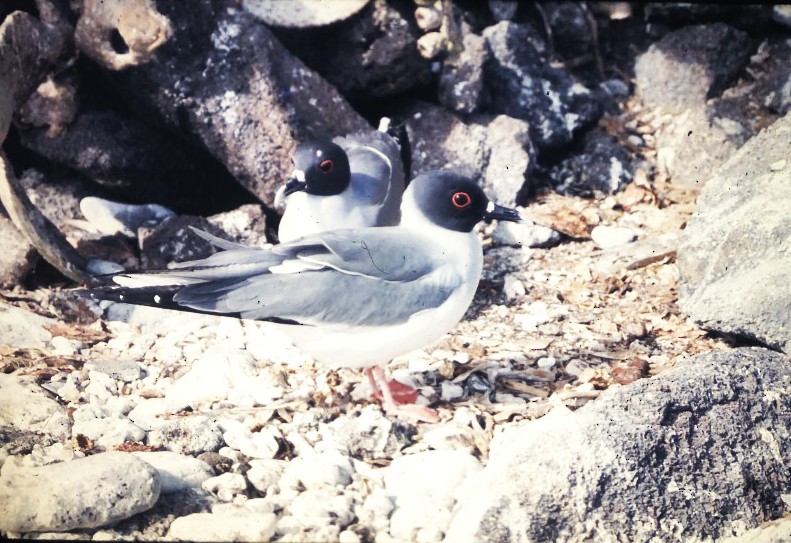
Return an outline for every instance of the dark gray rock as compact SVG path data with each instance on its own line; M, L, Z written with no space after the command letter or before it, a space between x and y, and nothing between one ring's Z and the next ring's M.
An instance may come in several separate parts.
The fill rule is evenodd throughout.
M446 107L459 113L468 114L478 111L485 100L484 89L483 69L489 55L485 40L481 37L468 31L463 38L463 49L454 63L444 62L438 85L438 98L440 103Z
M791 199L791 112L749 141L709 180L698 200L698 208L686 227L678 254L680 278L679 303L682 309L706 328L755 339L773 347L788 350L791 345L791 298L788 288L788 271L791 267L791 215L788 210Z
M787 357L763 349L753 348L705 353L683 362L652 379L643 379L623 388L613 389L574 413L560 408L541 419L506 430L493 438L488 466L459 490L460 501L445 542L488 541L686 541L694 539L718 538L784 515L783 494L788 492L791 478L786 467L791 459L791 430L787 419L791 404L791 397L783 392L791 382L791 366Z
M157 501L160 491L160 483L154 468L129 453L114 452L97 454L80 459L37 467L5 470L0 478L0 529L15 532L48 531L61 531L102 526L150 509Z
M648 106L663 108L674 115L672 122L661 126L655 135L659 166L676 184L701 187L717 168L754 134L754 125L744 113L749 107L738 97L719 97L748 62L751 50L751 39L747 34L724 24L713 24L686 27L668 34L649 48L647 52L639 56L635 65L637 92Z
M690 26L670 33L650 46L647 52L636 58L635 71L637 90L643 101L651 106L681 109L703 107L707 99L720 95L726 87L748 63L751 51L752 42L748 34L721 23L706 25Z
M393 96L430 83L432 78L430 62L419 55L416 41L422 34L413 16L414 7L383 0L373 0L361 12L338 24L311 29L275 29L275 33L288 49L334 86L354 103Z
M138 230L141 266L144 269L166 269L168 262L180 262L205 258L216 252L215 248L207 241L196 235L189 227L191 226L208 232L213 235L229 239L227 235L203 217L187 216L178 216L167 219L154 228L142 228Z
M368 124L351 108L334 88L287 51L268 29L250 14L233 7L233 3L207 0L187 3L171 0L157 2L158 9L173 22L174 36L157 51L156 61L111 75L119 91L123 92L141 115L151 115L171 128L197 141L226 166L239 183L269 206L273 206L275 192L294 168L289 155L298 140L344 134L369 128Z
M33 268L40 257L32 245L7 217L0 216L0 287L12 287L19 284Z
M593 47L595 47L591 25L588 19L588 13L584 3L572 2L544 2L541 6L552 36L552 45L556 54L567 60L576 59L591 53Z
M529 121L531 139L540 151L557 148L567 144L581 131L593 125L602 114L603 108L601 98L579 83L575 83L569 73L564 70L550 66L542 39L531 26L504 21L484 30L483 34L490 52L490 59L485 66L485 80L490 99L488 110Z
M479 181L490 198L502 205L513 206L520 198L534 165L535 152L530 140L528 123L505 115L474 115L466 122L452 113L440 107L424 103L417 103L405 117L407 131L411 148L412 171L419 172L435 169L450 169Z
M582 149L549 170L548 175L556 190L559 194L587 197L612 194L620 190L631 181L634 174L635 166L631 154L618 143L615 138L599 130L593 130L585 134L582 143Z
M34 446L46 447L54 443L55 439L50 435L27 430L19 430L11 426L2 425L0 428L0 458L4 458L8 455L27 455L33 450Z
M56 134L51 134L48 128L19 128L21 146L56 164L69 168L121 196L140 202L155 201L173 204L184 210L197 209L197 203L240 202L242 192L224 170L204 152L185 144L180 138L160 129L155 129L135 117L124 115L111 110L88 107L79 112L73 122ZM220 189L224 181L226 189Z
M673 28L696 24L723 22L741 29L762 30L772 15L772 5L744 4L728 4L685 2L657 2L645 5L644 17L647 22L654 24L661 24Z

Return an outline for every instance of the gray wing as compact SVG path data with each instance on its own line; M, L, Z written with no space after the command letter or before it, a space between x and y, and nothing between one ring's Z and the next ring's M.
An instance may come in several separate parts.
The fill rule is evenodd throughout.
M385 133L377 131L367 133L355 134L333 140L345 149L349 157L352 174L352 188L356 198L369 205L381 205L377 222L377 226L398 224L400 217L400 204L405 185L404 175L399 146L393 138Z
M281 273L267 273L241 278L232 278L184 286L173 298L175 303L198 311L239 314L244 318L289 320L304 324L347 324L384 325L404 322L417 311L440 306L461 283L461 274L433 273L442 263L424 245L412 238L413 234L388 228L338 231L312 236L276 248L285 263L295 259L324 265L322 268Z
M323 232L276 246L272 251L285 259L292 258L322 265L350 275L362 275L387 281L400 282L412 281L433 271L441 265L442 261L425 242L423 238L407 230L394 227L380 227L382 228L345 229Z

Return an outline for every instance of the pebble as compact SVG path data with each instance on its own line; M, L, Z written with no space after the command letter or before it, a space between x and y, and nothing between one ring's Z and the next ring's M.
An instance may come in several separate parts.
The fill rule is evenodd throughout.
M344 528L350 524L354 517L352 510L352 498L344 494L340 494L333 488L321 488L309 489L299 494L288 506L288 511L301 526L319 528L331 524L336 525L340 528Z
M22 468L4 472L0 478L0 530L17 532L44 531L61 531L83 528L100 527L150 509L156 502L160 493L160 482L155 469L130 453L108 452L70 461L32 468Z
M518 223L504 221L500 221L492 234L492 238L494 242L500 245L519 246L527 248L546 248L556 246L560 241L560 234L556 231L550 228L534 224L523 217L522 222Z
M542 369L550 369L554 368L557 363L556 357L551 356L546 357L542 357L537 360L537 366Z
M607 226L600 225L593 228L591 232L591 238L598 247L605 249L615 247L629 243L633 241L637 238L637 233L633 230L627 227Z
M317 488L323 486L345 486L351 483L354 470L348 457L335 451L327 451L294 458L286 467L279 484L281 488L296 488L295 483L299 483L308 489Z
M423 435L423 443L436 450L450 450L461 451L471 455L475 450L475 437L473 431L469 426L465 426L455 422L451 422L437 426L427 431Z
M140 379L143 375L142 369L138 363L132 360L124 359L116 359L98 358L85 363L86 370L91 370L105 374L113 379L128 383Z
M324 440L335 445L340 449L347 451L352 457L365 459L378 458L388 458L410 444L417 430L414 426L398 421L390 419L384 415L379 407L370 405L358 411L344 413L330 423L320 427L320 431Z
M55 336L51 339L52 353L59 356L69 356L77 354L84 346L83 342L68 339L68 338L61 336Z
M154 446L160 446L180 454L195 455L205 452L218 451L223 445L223 432L215 421L203 416L186 416L173 419L166 422L161 426L150 431L148 435L148 444Z
M109 449L127 442L141 443L145 438L145 431L133 423L125 417L119 417L111 416L109 417L92 419L79 422L75 421L73 428L74 435L83 435L93 440L96 445L105 450Z
M174 540L203 542L218 541L269 541L274 534L277 527L277 516L271 513L253 514L241 507L239 513L196 513L177 518L173 521L167 533L167 539Z
M88 374L89 381L84 390L85 393L95 397L103 403L110 398L118 396L118 389L116 383L109 375L95 371L89 371Z
M277 439L279 435L276 431L270 428L263 428L256 432L251 432L243 423L236 421L230 421L225 423L225 430L222 435L223 439L228 446L236 450L249 457L256 458L270 459L275 457L280 448L280 444Z
M229 502L233 500L234 496L244 491L247 486L246 480L241 474L228 472L202 481L201 487L207 492L215 494L222 501Z
M467 478L481 469L480 462L466 452L447 450L434 450L395 458L385 470L384 477L385 488L388 495L395 504L395 509L390 518L390 534L397 539L414 541L422 531L421 539L442 540L442 535L447 530L455 500L454 492Z
M278 483L287 463L281 460L267 459L254 459L249 462L250 468L245 475L252 486L262 493L267 491Z
M526 291L524 284L515 274L507 274L504 279L504 292L509 300L512 300L525 295Z
M58 441L64 441L71 437L72 425L66 410L57 402L49 397L46 391L29 378L10 375L0 373L0 426L8 426L21 430L48 434Z

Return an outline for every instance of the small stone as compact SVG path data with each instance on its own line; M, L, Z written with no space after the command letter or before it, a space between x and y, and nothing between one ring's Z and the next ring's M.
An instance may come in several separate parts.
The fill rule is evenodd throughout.
M134 452L133 454L150 465L156 470L161 483L161 493L165 494L182 491L191 488L200 487L203 482L213 476L212 468L204 462L195 458L168 451L147 451L145 452Z
M252 432L246 428L242 423L230 425L223 434L223 439L228 446L239 451L243 454L250 457L268 459L274 458L279 450L280 445L277 439L278 434L270 428L263 428L256 432Z
M241 474L235 473L224 473L224 474L204 480L201 486L205 491L213 493L222 501L228 502L232 501L235 495L241 493L248 487L245 479Z
M288 506L288 510L295 519L304 527L322 527L328 524L336 525L343 528L349 525L353 518L351 497L337 492L334 488L309 489L299 494Z
M107 450L127 442L142 442L145 438L145 431L133 423L127 418L122 416L79 419L75 416L73 435L83 435L93 440L96 445L103 449Z
M289 462L281 478L284 486L289 486L289 481L297 481L309 489L327 485L334 486L338 485L345 486L351 483L354 470L349 458L335 451L328 451L320 453L314 453L307 456L300 456Z
M218 424L210 419L199 416L188 416L174 419L151 431L148 435L148 444L155 446L161 446L180 454L196 455L208 451L218 451L223 444L223 434Z
M61 356L70 356L78 353L80 349L84 347L84 343L74 340L70 340L62 336L56 336L52 338L51 342L53 350L53 354Z
M547 357L542 357L538 359L536 363L539 368L544 369L550 369L554 368L557 363L557 359L551 355Z
M507 274L504 279L504 293L509 300L513 300L526 294L526 290L524 285L520 279L514 274Z
M122 359L100 359L87 361L84 368L105 374L116 380L122 381L126 383L132 382L141 378L143 374L142 370L139 364L135 361L121 358Z
M40 531L62 531L103 526L147 510L156 503L160 492L160 484L156 470L130 453L113 452L94 455L72 461L31 468L21 468L0 475L0 530L19 532Z
M277 527L277 516L271 513L267 513L251 515L249 511L241 509L237 514L225 513L221 514L209 513L196 513L177 518L171 524L167 534L167 539L174 540L203 542L220 541L241 541L245 542L270 541Z
M449 422L426 431L423 436L423 442L432 448L438 450L448 450L459 451L469 454L473 454L476 448L474 435L470 427L454 422Z
M259 491L264 492L277 483L281 476L285 468L286 463L282 460L266 459L254 459L249 462L251 468L247 471L246 476L251 485Z
M560 234L556 231L544 226L536 225L529 221L523 218L522 223L516 223L505 221L500 221L492 234L493 241L501 245L516 246L536 248L543 248L555 246L560 242Z
M385 416L377 406L367 406L361 410L343 414L330 423L320 428L324 440L348 451L349 455L358 458L389 458L396 452L411 444L413 435L417 432L415 427L398 421L394 421Z
M441 400L446 402L450 402L454 400L460 398L464 395L464 388L460 386L447 381L443 381L441 385Z
M787 161L784 159L782 159L777 161L770 164L770 170L774 172L781 171L786 168Z
M593 228L591 232L591 237L595 244L601 248L610 248L615 247L629 243L633 241L637 238L637 233L632 229L625 227L606 226L600 225Z

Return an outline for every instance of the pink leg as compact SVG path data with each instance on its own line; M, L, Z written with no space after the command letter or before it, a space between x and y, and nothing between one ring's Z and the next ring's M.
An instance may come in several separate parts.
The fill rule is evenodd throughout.
M387 381L383 369L379 366L372 366L365 370L375 394L378 390L381 394L382 400L382 405L386 413L392 415L399 416L411 421L424 422L439 422L439 417L436 411L430 408L413 404L409 404L399 405L393 396L390 385Z

